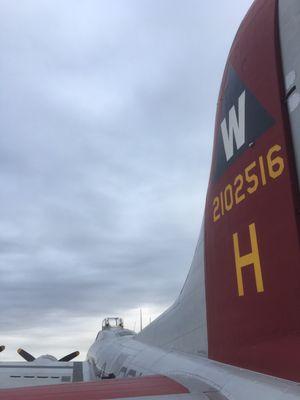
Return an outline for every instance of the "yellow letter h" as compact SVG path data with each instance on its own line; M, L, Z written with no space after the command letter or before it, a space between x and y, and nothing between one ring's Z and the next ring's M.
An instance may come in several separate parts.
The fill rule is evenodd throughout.
M251 252L243 256L240 255L238 234L236 233L233 234L233 241L235 257L236 273L237 277L238 291L239 296L244 296L244 289L242 273L242 268L248 266L253 265L254 269L256 285L257 292L263 292L264 288L262 276L260 259L256 232L255 223L252 223L249 227L250 238L251 244Z

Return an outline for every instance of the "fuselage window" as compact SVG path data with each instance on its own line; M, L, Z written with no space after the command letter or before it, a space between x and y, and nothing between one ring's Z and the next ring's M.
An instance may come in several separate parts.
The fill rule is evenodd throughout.
M121 376L125 377L126 376L127 368L125 367L123 367L120 369L119 376Z

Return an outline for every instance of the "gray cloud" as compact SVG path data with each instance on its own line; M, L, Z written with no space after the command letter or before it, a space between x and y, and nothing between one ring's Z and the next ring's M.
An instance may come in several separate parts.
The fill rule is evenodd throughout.
M203 213L211 153L215 108L221 78L228 51L236 30L251 1L230 1L214 3L148 0L104 1L2 0L0 20L0 179L0 302L1 306L0 323L3 343L10 344L5 358L15 358L13 350L23 344L36 354L43 352L62 353L72 350L70 342L86 351L98 328L98 321L107 314L132 315L132 310L141 306L157 310L172 302L183 282L191 261Z

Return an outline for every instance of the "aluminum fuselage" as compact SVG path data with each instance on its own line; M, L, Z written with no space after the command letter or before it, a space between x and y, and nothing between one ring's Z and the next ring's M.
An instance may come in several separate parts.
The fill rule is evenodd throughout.
M118 336L122 328L113 328L98 337L89 350L87 358L91 373L91 380L102 374L108 375L113 374L117 377L131 377L143 375L163 374L175 378L192 390L197 389L197 393L205 393L209 390L215 390L223 398L250 400L256 399L291 400L300 398L300 385L293 382L277 378L216 362L202 356L190 355L173 351L165 351L160 348L141 343L138 339L138 335Z

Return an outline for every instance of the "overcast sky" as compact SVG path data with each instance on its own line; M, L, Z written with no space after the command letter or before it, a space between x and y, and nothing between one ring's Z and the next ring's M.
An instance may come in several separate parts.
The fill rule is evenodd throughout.
M8 347L0 360L19 359L15 352L20 345L37 356L48 352L58 357L77 349L82 350L82 359L99 329L103 317L110 315L122 315L129 328L138 328L138 309L143 308L146 321L156 316L176 298L189 268L201 224L210 164L216 101L226 58L239 23L249 7L251 0L222 0L204 2L199 0L0 0L0 266L0 342Z

